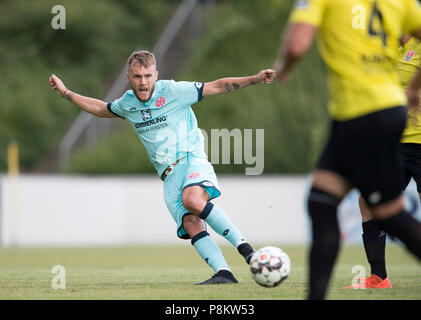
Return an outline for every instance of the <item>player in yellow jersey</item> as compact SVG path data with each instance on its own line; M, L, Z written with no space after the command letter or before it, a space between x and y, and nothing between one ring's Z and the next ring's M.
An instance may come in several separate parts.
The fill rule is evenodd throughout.
M361 280L361 282L345 288L392 288L391 282L387 275L385 260L386 233L375 222L369 208L362 197L359 198L359 204L362 216L363 241L366 254L371 270L371 276ZM416 115L410 114L401 141L401 150L403 157L404 182L403 180L402 190L405 190L411 179L414 178L417 186L417 190L421 200L421 121L412 117ZM421 41L404 35L401 39L402 45L399 50L400 56L398 68L401 84L403 88L407 89L413 76L421 68Z
M406 36L402 38L402 45L400 49L400 58L399 65L398 69L402 86L407 89L414 74L420 69L421 65L421 42L417 39ZM412 117L408 122L404 132L402 136L401 142L404 144L416 144L417 146L421 144L421 124L420 120L413 121ZM421 187L417 190L421 193ZM411 178L407 176L408 181Z
M375 221L382 229L401 240L414 255L421 259L421 224L405 211L401 187L404 177L402 170L399 143L407 118L407 102L410 109L418 113L421 82L421 70L412 81L407 92L407 99L399 81L397 66L401 34L410 34L421 40L421 7L416 0L298 0L290 17L289 24L283 38L283 45L275 66L280 81L286 81L297 63L309 49L317 32L319 49L329 71L329 85L331 97L329 108L332 119L330 136L313 174L312 188L308 198L308 208L312 223L312 243L310 251L309 286L308 299L324 299L340 244L340 235L337 217L337 206L353 187L357 187L370 208Z

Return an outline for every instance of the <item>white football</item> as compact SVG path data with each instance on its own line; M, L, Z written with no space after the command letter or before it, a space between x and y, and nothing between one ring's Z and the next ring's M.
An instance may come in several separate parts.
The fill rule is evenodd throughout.
M291 268L291 264L289 256L280 248L272 246L267 246L256 251L253 255L250 261L250 269L252 277L259 285L266 287L273 287L277 286L285 280L289 276Z

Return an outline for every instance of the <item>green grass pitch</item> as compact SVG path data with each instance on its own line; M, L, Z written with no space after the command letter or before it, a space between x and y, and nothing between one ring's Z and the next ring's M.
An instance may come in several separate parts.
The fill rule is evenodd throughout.
M307 287L307 247L290 247L278 245L288 253L292 262L292 271L289 278L279 286L274 288L264 288L257 285L251 277L248 267L233 247L222 247L226 259L240 283L236 285L193 286L193 283L207 279L213 274L212 270L205 264L190 245L178 246L152 246L77 248L0 248L0 299L35 299L55 300L60 299L95 299L178 300L262 300L305 300ZM388 244L386 257L389 276L393 284L393 289L343 289L357 275L352 273L353 265L361 265L370 271L362 246L342 246L337 262L327 298L337 300L401 300L421 300L421 265L401 247L393 244ZM52 289L52 281L54 275L51 271L54 265L62 265L66 272L65 289Z

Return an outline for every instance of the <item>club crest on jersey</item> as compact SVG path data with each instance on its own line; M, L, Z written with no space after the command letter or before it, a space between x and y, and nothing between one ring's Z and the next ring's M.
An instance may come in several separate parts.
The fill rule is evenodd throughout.
M144 109L146 110L142 110L141 113L143 121L146 121L151 119L152 118L152 114L150 109Z
M412 51L408 51L408 53L407 53L405 58L406 62L408 62L414 57L415 53L415 51L411 50Z
M155 105L158 108L162 107L164 106L166 101L164 97L160 96L162 97L160 97L156 100Z

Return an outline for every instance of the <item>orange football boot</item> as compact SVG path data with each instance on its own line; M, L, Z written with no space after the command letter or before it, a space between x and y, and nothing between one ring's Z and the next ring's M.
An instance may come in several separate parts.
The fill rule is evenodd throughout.
M348 286L344 288L348 288L361 289L372 288L376 288L381 289L392 288L391 282L387 276L384 280L374 274L371 274L371 276L367 278L359 279L360 282L352 286Z

